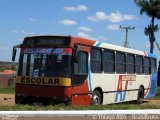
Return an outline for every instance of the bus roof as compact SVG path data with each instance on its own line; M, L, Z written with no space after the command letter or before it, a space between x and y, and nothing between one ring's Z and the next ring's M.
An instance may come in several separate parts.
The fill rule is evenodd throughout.
M127 53L131 53L131 54L143 55L143 56L146 56L147 54L146 52L140 51L139 50L131 49L131 48L125 48L125 47L117 46L117 45L108 44L108 43L102 43L102 42L99 43L98 42L96 42L95 46L97 46L97 47L99 46L99 47L106 48L106 49L115 50L115 51L127 52ZM97 45L98 45L98 46Z
M66 37L67 38L72 36L70 35L51 35L47 34L49 35L41 35L29 36L25 37L24 39L30 38L34 38L47 37Z
M24 41L25 39L38 38L50 37L53 38L53 37L60 38L71 38L72 43L82 44L85 45L98 47L106 49L118 51L123 52L134 54L138 55L147 56L153 57L156 58L156 56L155 55L150 53L148 54L145 52L138 50L133 49L131 48L127 48L116 45L106 43L97 41L98 40L93 40L85 38L77 37L69 35L39 35L35 36L30 36L25 38Z
M147 56L148 56L148 54L147 53L143 51L137 50L131 48L127 48L120 46L106 43L97 41L95 40L85 39L87 40L94 41L95 42L93 46L102 48L112 50L123 52L134 54L138 55ZM76 38L80 39L84 39L85 38L75 37L73 38L78 39ZM149 55L149 56L153 57L153 56L150 52ZM83 44L85 44L84 42Z

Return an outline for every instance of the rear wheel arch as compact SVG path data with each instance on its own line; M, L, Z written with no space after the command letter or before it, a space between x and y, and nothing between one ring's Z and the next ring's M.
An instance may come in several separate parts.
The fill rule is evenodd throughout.
M144 90L144 86L142 85L141 84L139 88L143 88L143 92Z

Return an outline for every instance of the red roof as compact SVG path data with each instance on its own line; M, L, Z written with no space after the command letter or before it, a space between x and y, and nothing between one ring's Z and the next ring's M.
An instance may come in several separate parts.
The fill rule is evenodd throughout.
M15 74L16 72L17 71L10 70L6 70L2 72L0 72L0 74Z

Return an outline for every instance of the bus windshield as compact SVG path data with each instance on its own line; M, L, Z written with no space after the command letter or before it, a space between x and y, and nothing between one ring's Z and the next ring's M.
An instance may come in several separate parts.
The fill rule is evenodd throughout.
M33 48L34 49L29 48L31 49L22 49L20 59L19 69L18 74L20 76L24 76L41 77L71 77L71 59L72 49L68 48L58 48L54 49L46 48L41 49Z

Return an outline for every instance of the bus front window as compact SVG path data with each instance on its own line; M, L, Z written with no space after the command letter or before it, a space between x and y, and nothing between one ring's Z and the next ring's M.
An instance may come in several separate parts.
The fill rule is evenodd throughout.
M41 77L71 77L71 55L69 54L21 54L20 60L19 69L18 75L20 76L24 76Z

